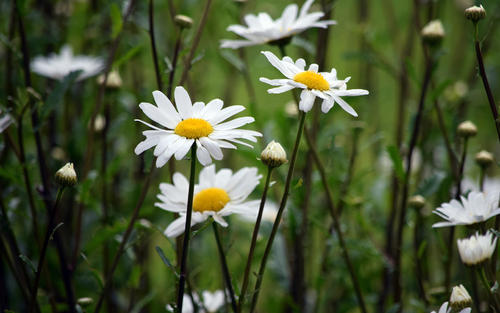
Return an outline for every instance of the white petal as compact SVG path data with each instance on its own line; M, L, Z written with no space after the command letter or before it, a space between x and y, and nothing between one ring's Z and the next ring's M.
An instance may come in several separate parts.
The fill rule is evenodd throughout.
M314 103L314 101L316 97L313 93L306 89L302 91L300 99L299 108L301 111L306 112L310 111Z
M177 86L179 87L176 87L174 92L175 100L179 113L182 118L183 119L187 119L192 117L193 112L192 103L188 93L187 92L182 86Z

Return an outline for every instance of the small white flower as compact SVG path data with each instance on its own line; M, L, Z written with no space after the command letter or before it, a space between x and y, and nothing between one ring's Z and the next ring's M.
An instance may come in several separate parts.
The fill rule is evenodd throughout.
M195 293L193 293L193 298L198 308L198 313L213 313L218 311L225 303L225 296L224 291L220 290L216 290L215 292L203 291L202 294L203 301L200 301L199 296ZM183 306L182 313L193 313L194 310L193 302L190 295L184 294L183 297ZM174 308L170 305L166 305L166 310L170 312L174 312Z
M278 212L279 209L278 204L272 201L269 200L265 203L262 215L262 222L266 222L273 223L276 219ZM239 216L242 220L247 222L254 223L256 222L257 214L250 216ZM286 214L287 210L286 211L285 209L284 214Z
M496 236L493 240L494 235L489 231L484 235L480 235L477 233L469 238L461 239L457 239L457 244L460 256L463 263L467 265L475 265L480 263L490 258L495 250L497 240Z
M221 40L221 48L228 48L237 49L243 47L275 42L280 40L289 38L310 28L326 28L330 25L337 24L332 20L318 21L324 16L324 12L317 12L309 13L308 11L314 0L307 0L299 11L297 4L289 4L283 12L280 18L274 20L266 13L260 13L256 15L249 14L244 17L245 22L248 26L238 25L231 25L226 29L244 38L244 40Z
M448 302L444 302L440 308L438 313L449 313L451 312L451 308L448 308ZM457 313L469 313L471 312L471 308L466 308ZM436 311L432 311L431 313L436 313Z
M201 169L199 176L199 183L194 186L193 210L192 215L192 225L204 222L211 216L215 222L224 227L229 226L223 217L234 213L244 215L256 217L260 200L250 201L245 201L246 199L259 183L261 175L258 175L257 168L243 168L234 174L230 169L221 169L216 173L214 164ZM155 203L155 206L168 211L179 213L180 217L173 221L164 232L167 237L176 237L183 233L186 221L187 199L189 184L188 180L180 173L175 173L173 177L173 185L165 183L160 184L160 188L161 194L157 195L160 202Z
M104 69L105 65L104 58L79 55L74 56L71 47L67 45L62 47L60 54L52 54L48 57L42 56L38 56L33 59L31 66L31 70L36 73L43 76L58 80L62 80L66 76L72 72L80 70L82 71L79 75L77 79L79 81L87 78L96 75Z
M441 206L432 212L448 221L436 223L432 227L443 227L459 225L469 225L485 221L494 216L500 214L500 209L498 206L500 193L496 192L491 193L477 192L471 191L467 198L461 196L461 202L454 199L450 202L441 204Z
M450 306L456 311L458 311L465 308L470 306L472 303L472 299L468 292L462 284L458 286L453 287L452 292L450 298Z
M153 96L157 106L144 102L139 105L145 114L154 121L165 128L160 128L138 119L136 120L154 129L142 132L147 138L136 146L135 153L138 155L155 146L154 154L157 158L156 167L162 167L173 155L178 160L184 158L193 144L197 144L197 158L202 165L210 164L213 158L220 161L223 156L221 148L237 148L231 143L237 143L252 147L240 139L256 142L256 137L262 136L259 132L237 128L255 121L253 117L240 117L226 122L222 122L230 117L244 110L243 106L239 105L229 106L223 109L223 100L215 99L207 103L199 102L192 103L187 91L182 87L176 87L174 94L177 111L169 100L161 91L154 91Z
M272 53L268 51L263 51L263 53L271 64L279 70L287 79L271 79L260 77L261 81L275 87L268 90L268 93L275 94L282 93L297 88L303 89L300 96L299 110L308 112L312 107L316 97L323 99L321 110L326 114L337 102L341 108L353 116L357 116L355 110L340 97L345 96L356 96L367 95L369 91L361 89L347 89L347 83L351 77L341 80L337 79L337 74L334 68L329 72L318 72L318 65L313 63L309 66L308 70L304 70L306 65L304 60L300 58L294 62L290 57L286 56L281 60Z

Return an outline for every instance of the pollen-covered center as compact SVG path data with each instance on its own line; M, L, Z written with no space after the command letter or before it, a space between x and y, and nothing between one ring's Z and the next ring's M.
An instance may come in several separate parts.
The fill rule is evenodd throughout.
M213 128L211 124L204 119L194 118L189 118L182 121L175 127L174 131L177 135L191 139L196 139L207 136L213 132Z
M305 71L295 75L293 79L295 81L301 83L305 85L310 89L313 89L323 91L329 90L330 88L329 84L321 74L311 71Z
M224 208L226 204L230 201L230 199L227 193L224 189L212 187L213 188L207 188L199 192L194 196L193 203L193 210L198 212L211 211L217 212Z

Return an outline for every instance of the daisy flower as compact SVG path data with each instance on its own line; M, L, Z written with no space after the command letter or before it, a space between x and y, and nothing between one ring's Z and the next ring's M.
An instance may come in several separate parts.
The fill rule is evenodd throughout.
M192 225L201 223L212 217L214 221L224 227L229 226L223 217L234 213L244 215L256 217L260 200L250 201L244 201L258 184L261 177L257 172L257 168L243 168L234 174L230 169L222 169L216 172L214 164L201 169L199 176L199 183L194 186L193 210L192 215ZM164 183L160 184L160 193L157 198L161 201L154 204L156 206L167 211L179 213L180 217L173 221L164 232L167 237L176 237L183 233L186 221L187 199L189 184L188 180L180 173L175 173L173 177L173 184Z
M306 65L304 60L300 58L294 62L290 57L286 56L281 60L271 52L267 51L263 51L263 53L271 64L279 70L287 79L270 79L262 77L259 80L275 87L268 90L268 93L277 94L285 92L295 88L303 89L300 96L299 109L305 112L310 111L312 107L316 97L323 99L321 110L326 114L337 102L341 108L353 116L357 116L356 111L340 97L345 96L356 96L367 95L369 91L361 89L347 89L347 83L351 77L341 80L337 79L336 71L334 68L329 72L318 72L318 64L311 64L307 70L304 69Z
M229 106L223 109L223 100L215 99L207 103L199 102L192 103L187 91L182 87L176 87L174 94L177 111L169 100L161 91L154 91L153 95L156 105L144 102L139 105L145 114L152 120L162 126L162 129L139 119L135 119L153 129L142 132L147 138L136 146L135 153L138 155L155 146L154 154L157 158L156 167L162 167L173 155L178 160L184 158L193 144L197 144L197 158L202 165L210 164L213 158L220 161L223 156L221 148L237 149L232 143L242 144L251 147L240 139L256 142L256 137L262 136L259 132L237 128L254 121L254 117L241 117L225 122L228 118L244 110L243 106L239 105Z
M203 291L202 294L203 301L200 301L198 294L193 293L193 297L194 301L199 308L198 311L200 313L210 313L217 312L225 303L225 296L224 291L220 290L216 290L215 292ZM195 312L192 299L189 295L185 294L183 296L183 304L182 313L191 313ZM167 305L166 307L167 311L171 312L175 311L172 305Z
M483 262L487 260L491 257L494 252L497 242L497 238L489 231L484 235L480 235L477 233L469 238L461 239L457 239L457 245L458 249L461 259L464 264L472 266Z
M244 38L244 40L221 40L221 48L228 48L237 49L242 47L270 43L270 44L289 39L293 36L310 28L326 28L330 25L337 24L332 20L318 21L324 16L324 12L317 12L309 13L308 11L314 0L307 0L299 11L297 4L289 4L283 12L280 18L274 20L266 13L260 13L257 15L249 14L244 17L245 22L248 26L238 25L231 25L226 29Z
M454 199L448 203L443 203L440 207L432 212L448 221L436 223L432 227L442 227L460 225L469 225L486 221L492 217L500 214L500 209L498 206L500 193L496 192L488 193L471 191L467 198L461 196L461 202Z
M448 307L448 302L444 302L440 308L438 312L439 313L450 313L452 309ZM464 309L459 311L458 313L469 313L471 312L471 308L466 308ZM436 311L432 311L431 313L436 313Z
M73 55L72 48L66 45L61 48L60 54L52 54L47 57L43 56L38 56L34 58L31 64L31 70L36 73L43 76L58 80L62 80L66 76L72 72L80 70L81 72L77 78L77 82L98 74L104 69L105 65L104 58L79 55Z

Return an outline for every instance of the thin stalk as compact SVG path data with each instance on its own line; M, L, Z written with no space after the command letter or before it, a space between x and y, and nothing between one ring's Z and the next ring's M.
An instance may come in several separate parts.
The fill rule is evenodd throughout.
M58 191L54 207L52 210L48 225L47 226L43 243L38 263L32 292L29 312L33 312L35 309L37 301L37 293L42 272L45 260L48 244L54 230L56 220L58 213L59 204L62 197L64 191L64 187L60 187Z
M328 184L328 179L326 172L319 156L314 146L310 144L311 140L310 135L307 128L305 128L305 134L309 148L312 153L316 166L320 174L321 180L326 194L328 207L332 216L333 228L337 234L343 257L348 269L358 302L360 309L363 313L367 313L367 310L364 299L356 272L352 263L350 257L343 235L339 220L338 211L334 203L332 194Z
M191 68L191 62L194 56L194 54L201 38L201 35L203 31L208 15L211 6L212 0L207 0L204 8L202 17L194 38L192 44L191 48L185 60L184 69L180 81L179 86L186 82L190 68Z
M250 313L253 313L256 307L257 302L263 278L268 257L269 257L274 239L277 233L284 210L285 209L288 197L297 155L300 142L304 126L306 113L300 110L299 120L299 124L296 138L291 158L283 194L280 205L270 236L266 245L265 251L261 261L252 299Z
M485 90L488 100L495 125L499 142L500 140L500 120L498 111L488 80L484 65L482 53L479 40L478 39L478 35L477 22L473 24L475 28L474 37L474 41L476 55L478 63L479 71L480 75L482 79Z
M183 28L181 27L180 26L174 49L174 52L172 60L172 68L169 74L169 81L167 89L167 97L170 99L172 95L173 86L175 74L177 68L178 58L181 49L182 43L182 33Z
M154 159L151 164L150 171L145 180L142 188L140 196L134 208L133 212L126 230L123 236L117 251L114 257L109 271L106 275L104 286L99 298L94 312L98 313L100 310L105 296L112 283L113 275L117 267L119 260L125 249L125 246L131 234L143 203L147 194L150 184L155 168L155 164Z
M219 234L217 225L215 221L212 222L212 226L217 245L223 272L223 276L225 281L226 286L229 292L231 302L231 306L234 313L238 312L237 311L237 303L232 285L232 281L226 259L224 251Z
M457 164L458 160L456 155L451 144L444 120L443 114L438 102L436 98L434 101L434 107L436 112L438 123L445 145L449 161L452 174L457 179L457 169L458 171Z
M153 59L157 84L160 91L163 90L163 84L161 76L160 68L158 63L158 59L157 52L155 36L154 23L154 0L150 0L149 3L149 8L148 12L149 16L149 32Z
M196 155L197 145L193 144L191 148L191 163L188 196L186 218L182 250L181 262L180 266L179 285L178 290L176 312L181 313L183 305L183 298L185 286L186 279L187 259L189 247L190 234L191 228L191 222L193 203L194 192L196 165Z
M413 153L417 143L420 132L421 123L425 104L425 99L431 78L433 63L431 59L427 55L425 62L425 70L422 88L419 101L416 118L414 122L409 144L408 153L406 157L406 169L404 178L400 204L399 209L399 218L396 227L396 237L394 251L394 259L395 264L393 280L394 290L394 302L399 304L398 312L403 312L402 293L401 268L401 252L403 240L403 230L406 218L407 204L408 196L409 192Z
M420 208L415 208L415 213L416 217L413 238L413 242L415 266L415 273L419 290L419 298L423 300L426 308L429 304L429 302L425 289L423 272L421 259L419 253L421 242L421 234L419 230L422 228L418 227L423 223L422 215L420 212Z
M480 166L480 172L479 185L479 189L482 193L484 190L484 183L485 179L486 169L484 166Z
M259 231L268 191L273 167L268 166L265 184L260 203L259 210L257 217L256 223L253 231L252 238L245 268L241 290L238 303L237 312L241 312L245 301L245 298L249 280L249 276L256 244Z
M495 308L495 312L499 312L500 310L500 302L498 298L498 295L492 290L488 279L486 273L485 269L489 268L486 261L483 265L484 266L479 266L477 267L478 275L480 276L483 286L486 290ZM494 277L492 281L495 281Z

